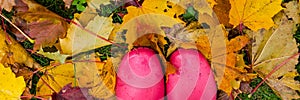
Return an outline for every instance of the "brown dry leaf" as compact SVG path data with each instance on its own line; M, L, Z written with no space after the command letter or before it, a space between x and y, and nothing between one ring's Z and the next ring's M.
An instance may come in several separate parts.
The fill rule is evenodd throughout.
M213 7L213 10L216 14L221 24L222 24L226 27L232 27L231 23L230 25L229 22L229 12L231 8L231 4L230 4L229 0L216 0L217 4Z
M198 23L197 22L189 24L189 26L185 27L183 25L179 24L175 24L172 28L168 27L162 27L162 28L165 32L167 36L172 43L169 50L168 51L166 56L170 56L168 55L173 52L175 49L180 47L183 48L191 48L198 49L206 58L210 59L211 57L211 48L209 38L207 34L207 30L206 32L205 29L197 29L202 26Z
M247 36L243 35L242 36L238 36L230 40L231 41L227 40L226 44L226 53L227 51L226 58L226 66L224 75L220 84L219 85L219 89L220 89L227 93L227 95L231 95L230 94L233 89L237 89L241 86L240 85L239 83L242 81L248 81L251 79L255 78L257 76L254 74L247 74L247 70L243 68L248 67L239 64L244 63L243 60L239 60L244 58L243 57L243 56L238 55L236 52L240 50L249 42L249 38Z
M67 8L70 8L71 4L72 4L73 0L63 0L65 4L66 9Z
M110 0L88 0L86 1L88 5L86 7L84 11L82 11L79 15L78 13L74 14L74 19L78 20L83 27L86 27L90 21L94 19L99 13L97 10L101 10L100 5L107 5L111 4Z
M0 30L0 60L2 64L6 67L10 67L17 76L22 76L24 77L26 82L31 79L30 73L33 72L29 69L34 69L42 67L37 63L34 60L20 44L6 33L3 32L3 30Z
M269 73L278 65L289 58L290 57L294 55L298 52L297 45L295 40L293 37L293 32L294 34L293 28L296 24L294 22L287 19L286 16L282 16L280 23L278 28L272 28L268 31L262 30L255 33L248 32L249 35L255 40L253 44L252 45L252 63L253 70L257 72L259 76L263 78ZM293 95L298 93L295 91L300 89L299 88L295 88L300 85L299 83L291 82L295 84L290 84L291 80L292 79L288 78L290 73L292 73L296 72L295 65L297 64L298 60L298 56L294 58L293 58L288 62L285 64L268 78L266 82L273 89L275 93L281 97L283 99L288 100L298 98L300 97L299 95ZM279 78L281 77L286 77L284 78Z
M54 45L58 40L60 38L64 38L66 34L68 26L68 24L63 18L56 14L50 11L46 8L32 1L28 0L23 0L29 9L25 11L21 7L19 11L18 7L16 10L18 11L14 19L14 23L24 31L27 35L35 40L33 51L34 52L40 48L41 47ZM26 39L23 35L14 29L13 30L14 32L18 39L18 40L23 41Z
M217 3L215 0L206 0L211 8L213 8ZM182 0L167 0L170 1L174 3L178 3Z
M76 78L78 81L78 83L79 87L88 89L88 93L93 96L100 99L107 99L113 96L115 92L114 90L116 82L116 74L115 69L113 65L112 61L109 57L106 61L102 62L101 62L99 58L94 55L96 54L93 54L89 55L82 55L75 59L75 62L74 64L76 68ZM77 61L87 61L85 62L76 62Z
M14 5L15 6L16 5L15 0L0 0L0 7L1 9L5 9L6 11L11 12L11 11Z
M299 16L300 12L300 8L298 2L300 1L296 2L298 1L292 1L288 2L285 6L286 6L286 10L285 8L284 11L288 17L293 19L295 23L300 23L300 14Z
M11 37L8 34L4 33L2 29L0 31L0 39L1 37L0 46L0 56L1 64L2 62L5 66L7 65L16 63L23 64L28 67L31 68L38 67L33 65L36 63L34 61L24 48L16 41ZM8 40L7 38L8 38L10 39ZM11 61L9 60L10 58L11 60ZM7 37L5 36L9 36Z
M198 14L203 14L205 13L211 16L212 16L213 12L212 7L213 9L213 6L217 3L213 0L167 0L170 1L179 5L186 9L186 8L191 7L196 8L194 9L200 13ZM199 17L198 17L199 19L201 18Z
M195 9L197 13L197 18L195 19L197 19L199 23L206 24L212 29L216 27L220 24L218 19L216 15L213 11L212 7L211 6L213 5L208 4L213 0L179 0L177 4L181 6L186 9L186 8L191 7Z
M113 39L113 41L124 41L124 40L121 36L125 34L126 40L125 39L126 43L128 43L129 47L128 50L131 50L132 46L133 48L133 43L139 38L145 35L150 33L154 33L162 36L166 36L165 35L163 31L160 27L163 26L170 27L174 25L175 24L180 23L178 22L172 18L164 15L156 14L146 14L133 18L135 19L132 19L128 22L122 26L116 34L116 35Z

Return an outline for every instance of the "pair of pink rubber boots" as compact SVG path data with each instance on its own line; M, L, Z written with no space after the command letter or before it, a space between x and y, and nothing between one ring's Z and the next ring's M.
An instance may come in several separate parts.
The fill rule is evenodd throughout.
M147 48L143 47L139 47L127 53L123 58L119 66L117 73L116 98L120 100L161 100L165 99L170 100L215 100L217 92L216 84L214 78L214 76L209 64L206 59L199 51L191 49L178 49L174 52L168 57L169 62L176 68L176 73L167 75L166 82L164 80L164 69L158 56L152 49Z

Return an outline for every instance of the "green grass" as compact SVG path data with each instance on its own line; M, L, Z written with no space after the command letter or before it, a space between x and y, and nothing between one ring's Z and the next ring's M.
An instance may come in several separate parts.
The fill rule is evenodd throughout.
M72 19L73 19L74 15L74 13L77 13L82 11L77 10L77 5L71 5L71 7L69 9L65 7L65 2L64 4L63 0L34 0L38 3L42 5L48 9L65 18ZM86 4L81 4L84 6L86 6Z
M241 100L239 99L244 100L280 100L280 99L273 91L266 83L263 83L251 97L249 97L249 94L243 93L238 95L238 98L235 98L235 100ZM255 78L257 79L253 79L250 83L250 87L254 88L263 80L260 78Z

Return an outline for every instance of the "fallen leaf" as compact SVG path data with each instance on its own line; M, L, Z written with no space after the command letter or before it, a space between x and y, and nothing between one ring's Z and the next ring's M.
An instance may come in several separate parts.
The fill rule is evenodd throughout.
M208 35L207 34L207 30L206 32L203 28L201 29L198 28L202 26L197 23L192 23L185 27L180 24L176 24L172 27L163 27L161 28L165 31L166 35L172 43L170 47L172 49L169 49L167 55L165 56L170 56L168 55L177 49L175 48L191 48L198 49L207 59L211 59L211 47Z
M267 31L270 27L274 26L274 23L272 19L273 16L283 9L281 6L281 4L282 0L230 0L231 8L229 14L229 19L230 17L229 23L231 24L235 27L242 24L246 26L251 29L251 30L256 31L262 28L266 29Z
M214 0L207 0L207 1L211 8L212 8L218 3Z
M76 81L74 73L74 68L73 64L69 63L65 64L64 64L57 66L50 66L46 67L46 70L44 71L44 75L40 78L37 84L37 88L36 89L37 93L35 94L40 95L50 95L54 93L59 93L64 86L70 83L72 83L73 86L76 85ZM48 97L47 97L45 98L50 98Z
M72 84L67 84L67 85L63 87L59 93L53 93L52 98L54 100L85 100L94 99L92 98L87 98L87 96L84 96L88 94L84 94L82 90L78 87L72 87Z
M72 4L73 0L63 0L65 4L65 7L70 8L71 4Z
M61 49L62 49L61 53L71 55L79 54L77 53L88 51L97 48L107 45L112 44L86 31L74 24L71 24L70 28L68 30L66 38L60 40ZM112 19L110 18L105 17L95 16L93 20L91 20L85 28L85 29L89 30L94 33L103 37L104 38L108 39L109 35L113 28ZM73 21L78 23L78 22L75 18Z
M20 97L25 89L26 85L24 80L22 76L16 78L14 72L13 74L10 68L5 68L0 62L0 80L1 78L0 87L0 99L5 100L16 100L20 99Z
M286 10L285 8L284 11L288 17L293 19L295 22L296 23L300 23L300 15L299 17L300 12L300 8L298 3L296 2L298 1L292 1L288 2L285 6L286 6Z
M293 28L295 24L294 22L287 19L286 16L284 16L283 15L278 28L272 28L269 30L262 30L254 33L248 32L249 35L254 39L254 43L252 45L252 63L253 70L257 72L260 77L264 78L268 74L278 65L293 55L295 55L298 51L296 42L294 38L293 37L293 32L294 34ZM297 87L296 89L295 86L300 85L299 83L296 83L292 85L283 81L287 81L286 78L279 78L282 77L288 77L285 75L287 75L291 72L296 72L295 65L299 62L297 61L298 57L293 58L288 62L282 66L267 79L267 84L273 89L275 93L281 97L283 99L289 100L295 98L299 98L299 94L297 97L297 95L291 96L291 94L298 94L296 93ZM292 87L294 87L294 88L293 90Z
M2 64L3 62L4 66L5 66L9 64L18 63L22 65L23 64L30 68L38 68L37 63L34 62L34 61L24 48L16 41L11 37L5 33L4 34L3 30L0 30L0 39L1 37L0 44L0 59ZM13 59L13 61L12 62L4 59ZM6 40L8 38L11 40ZM9 37L6 37L7 36Z
M232 27L232 26L229 22L229 12L231 8L231 4L230 4L229 0L216 0L217 4L213 7L213 10L217 16L221 24L222 24L226 27Z
M60 53L59 51L55 52L44 52L42 48L41 48L37 53L49 58L54 60L57 61L58 61L62 64L64 64L66 59L69 55L65 55Z
M160 28L161 26L170 27L174 25L175 24L179 23L174 19L170 17L164 15L158 14L143 14L145 15L141 15L132 19L121 27L114 38L113 37L113 41L123 41L119 39L123 39L118 35L124 35L124 33L126 38L126 42L128 45L128 50L131 50L133 46L133 43L139 38L147 34L152 33L157 34L163 36L165 36L164 31Z
M189 7L191 7L195 8L196 12L197 10L199 14L203 14L205 13L211 16L212 16L213 12L212 7L213 9L213 6L217 3L213 0L176 0L178 1L172 0L167 0L169 1L173 1L173 3L175 3L181 6L186 9ZM200 20L200 16L196 19Z
M1 63L6 67L10 67L17 76L22 76L24 77L26 82L27 82L31 79L31 75L32 69L37 69L41 67L39 64L34 61L34 60L20 44L9 35L8 34L3 32L3 30L0 30L0 63Z
M1 0L0 3L0 5L1 9L5 9L6 11L11 12L11 11L14 5L15 6L16 5L15 0Z
M248 66L238 65L245 62L242 62L244 61L239 59L243 59L243 56L240 56L236 53L244 47L249 43L249 38L245 35L241 35L229 40L227 38L225 39L226 43L226 53L221 55L225 55L226 59L226 63L223 70L220 71L224 71L224 75L220 74L216 78L221 80L217 80L219 89L224 91L228 95L230 95L233 89L238 89L240 86L240 82L243 81L249 81L257 76L256 75L256 74L247 73L249 72L245 69ZM228 36L228 33L224 30L222 31L225 31L224 36ZM220 73L219 69L216 73Z
M76 58L75 61L74 66L76 66L76 78L78 81L78 86L81 88L87 88L88 90L87 92L94 97L100 99L107 99L113 96L115 92L114 90L116 82L116 73L112 62L110 58L108 58L105 62L101 62L99 58L94 56L96 55L94 54L90 54L92 55L83 55ZM87 61L85 62L75 62L77 61Z
M59 38L63 38L65 37L68 26L68 24L63 18L56 14L50 11L46 8L32 1L26 0L24 0L24 2L29 8L26 12L22 11L16 10L20 12L17 12L14 19L14 23L24 31L27 35L35 40L33 51L34 52L40 48L40 47L51 46L55 44ZM26 39L20 32L15 29L13 29L14 34L15 34L18 39L18 40L23 41Z
M295 80L294 78L299 75L299 73L295 71L291 72L289 72L285 74L282 78L282 79L279 80L282 82L288 87L294 90L300 90L300 85L294 85L296 84L300 84L300 82Z
M139 7L133 6L131 6L127 7L128 12L129 13L125 15L123 19L123 23L125 24L132 19L141 15L145 14L149 14L153 13L160 14L167 16L170 16L168 17L173 18L179 22L184 23L179 17L179 15L183 14L185 11L185 9L178 5L174 4L173 3L166 0L144 0L144 2ZM150 19L147 20L151 20L151 17Z

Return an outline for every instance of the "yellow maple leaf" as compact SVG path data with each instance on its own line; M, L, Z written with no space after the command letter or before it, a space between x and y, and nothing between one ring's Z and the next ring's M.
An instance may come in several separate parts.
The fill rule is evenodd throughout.
M134 42L135 41L139 38L147 34L152 33L158 34L162 36L165 36L165 34L163 30L160 28L163 26L170 27L174 25L179 23L179 22L170 17L164 15L158 14L145 14L134 18L130 21L126 23L121 27L116 35L116 38L114 38L114 41L119 41L117 37L121 37L118 35L123 35L122 31L123 32L126 32L126 43L130 44L128 49L130 50ZM120 33L122 34L117 34Z
M90 33L74 24L71 24L69 29L68 29L66 38L62 39L60 39L60 43L62 51L61 53L66 54L74 55L80 53L80 52L84 52L89 50L111 44L111 43L108 42ZM89 30L94 33L104 38L108 39L109 35L113 28L112 19L110 18L98 16L95 16L87 25L85 28L85 29ZM74 20L75 22L79 22L75 19Z
M172 18L174 18L178 21L182 23L184 23L180 18L179 20L179 15L183 14L185 11L185 9L178 5L174 4L173 3L166 0L144 0L143 4L139 7L131 6L127 7L128 13L128 14L124 16L123 21L123 23L125 23L132 19L136 17L144 14L148 14L153 13L160 14L168 16Z
M167 0L182 6L184 8L192 7L196 9L195 10L199 12L199 14L203 14L206 13L211 16L212 16L213 12L212 7L213 9L213 6L217 4L215 1L216 0ZM197 18L201 18L200 16Z
M21 76L16 78L14 73L12 72L10 68L5 68L0 62L0 80L1 78L0 87L0 99L3 100L18 100L25 89L26 85L25 84L24 78Z
M94 54L90 54L92 55L80 56L75 60L80 60L87 61L85 60L92 61L99 61L97 62L74 62L74 66L76 66L76 78L78 81L78 86L82 88L88 88L88 93L93 96L100 99L106 99L114 95L115 91L114 90L116 83L116 74L111 58L108 58L106 61L100 62L100 58L94 56L97 56Z
M272 17L276 14L281 10L283 9L281 6L281 4L282 0L230 0L231 8L229 14L230 21L228 22L231 24L235 27L241 24L245 25L246 26L252 30L256 31L259 29L264 28L268 30L270 27L274 26L274 21L273 23Z
M113 64L112 59L108 57L106 61L102 63L96 63L98 71L98 74L102 77L95 77L99 79L95 79L98 80L102 81L99 83L97 83L97 85L93 87L88 91L90 95L91 95L97 98L106 99L112 97L115 93L115 89L114 91L116 84L116 73Z
M58 66L52 67L54 66L48 66L50 67L46 69L45 73L39 80L37 84L37 95L50 95L55 92L57 93L66 85L70 83L72 83L73 87L75 85L74 72L74 68L73 64L69 63L67 64L63 64ZM53 88L54 90L54 91L52 90Z

